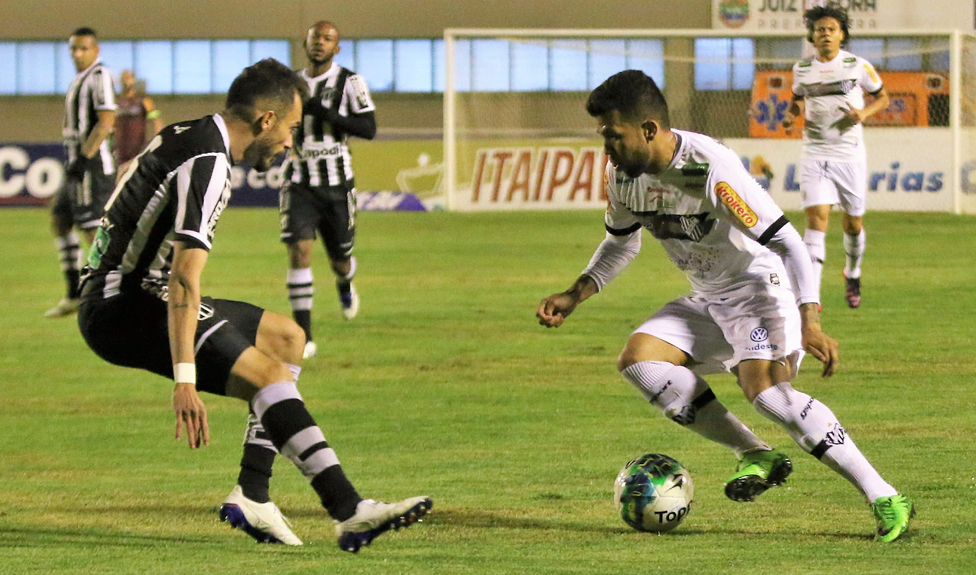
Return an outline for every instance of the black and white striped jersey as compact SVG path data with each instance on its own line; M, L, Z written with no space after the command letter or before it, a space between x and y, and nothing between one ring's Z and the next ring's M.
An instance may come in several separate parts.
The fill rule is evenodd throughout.
M299 142L287 168L286 178L293 182L313 187L326 186L343 186L354 177L349 149L347 145L348 135L339 127L317 118L307 112L308 105L295 141ZM339 115L347 117L351 115L375 111L375 107L364 78L334 63L327 72L315 77L309 77L306 70L301 70L300 75L308 84L310 99L319 99L323 108L335 108Z
M98 121L98 111L115 110L116 105L113 81L109 70L100 61L96 60L91 66L76 74L69 86L65 100L65 114L62 134L70 162L77 158L81 146L87 139ZM98 153L92 160L99 161L103 174L112 174L116 171L114 161L107 137L100 145Z
M173 241L181 241L194 248L211 249L216 224L231 195L231 161L228 134L223 118L216 114L193 121L177 123L164 128L131 163L108 202L89 257L83 296L85 300L105 299L133 289L142 289L161 297L165 297L172 260Z

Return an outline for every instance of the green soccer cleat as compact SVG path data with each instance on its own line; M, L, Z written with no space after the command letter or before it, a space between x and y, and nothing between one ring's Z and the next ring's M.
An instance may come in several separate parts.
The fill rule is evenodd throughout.
M750 502L771 487L781 485L792 471L792 463L784 453L776 450L765 450L743 454L742 458L737 467L736 473L728 480L725 486L725 495L733 501Z
M910 498L900 494L896 495L878 498L875 502L870 505L873 514L877 522L877 533L875 539L884 542L892 542L906 532L911 518L915 516L914 505Z

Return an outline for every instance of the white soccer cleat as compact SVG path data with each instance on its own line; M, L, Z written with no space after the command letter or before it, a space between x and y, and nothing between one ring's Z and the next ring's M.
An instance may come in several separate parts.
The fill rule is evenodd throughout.
M303 358L307 359L315 357L317 354L317 344L313 341L307 341L304 347L303 354Z
M342 309L342 314L345 319L348 320L355 318L358 313L360 305L360 300L354 284L350 283L350 292L347 294L340 293L340 301Z
M56 306L44 312L44 317L51 318L56 318L63 317L74 314L78 311L80 303L80 299L62 298Z
M220 508L220 520L229 522L233 528L241 529L260 543L272 543L299 546L304 544L290 529L290 523L281 513L273 502L258 503L244 496L241 486L237 485L227 497Z
M421 520L430 510L433 504L432 499L425 496L406 499L396 503L387 503L370 500L360 501L353 516L345 521L336 523L335 528L341 550L357 553L363 545L369 545L374 538L390 529L405 528Z

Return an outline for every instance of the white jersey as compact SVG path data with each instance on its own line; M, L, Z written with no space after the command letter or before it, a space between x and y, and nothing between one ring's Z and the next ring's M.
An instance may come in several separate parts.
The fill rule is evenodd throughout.
M803 158L825 160L858 161L866 159L862 124L851 125L843 119L845 110L849 107L864 109L864 93L877 94L883 87L882 81L871 64L866 60L841 49L837 56L829 62L821 62L814 57L794 64L792 89L795 99L805 101L805 116Z
M314 115L305 114L298 135L300 143L297 150L299 157L291 159L290 174L291 181L309 186L343 186L354 177L351 158L347 143L348 135L339 128L325 122L317 121ZM305 68L299 74L308 84L310 99L319 99L324 108L335 108L340 116L348 116L376 110L364 78L334 63L325 73L315 77L309 77Z
M674 158L668 168L658 175L643 174L633 180L608 163L606 189L609 203L605 219L607 232L615 236L626 236L645 228L660 241L671 260L686 273L695 292L706 295L738 288L749 294L750 285L758 292L770 283L792 289L782 258L764 246L789 222L768 194L747 171L736 153L708 136L692 132L672 130L680 139Z

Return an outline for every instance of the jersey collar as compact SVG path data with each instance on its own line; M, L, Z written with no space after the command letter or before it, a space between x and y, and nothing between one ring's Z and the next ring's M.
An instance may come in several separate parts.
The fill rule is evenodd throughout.
M227 157L228 157L230 165L234 165L234 160L231 153L230 148L229 136L225 122L219 113L214 113L212 117L221 135L225 148Z

